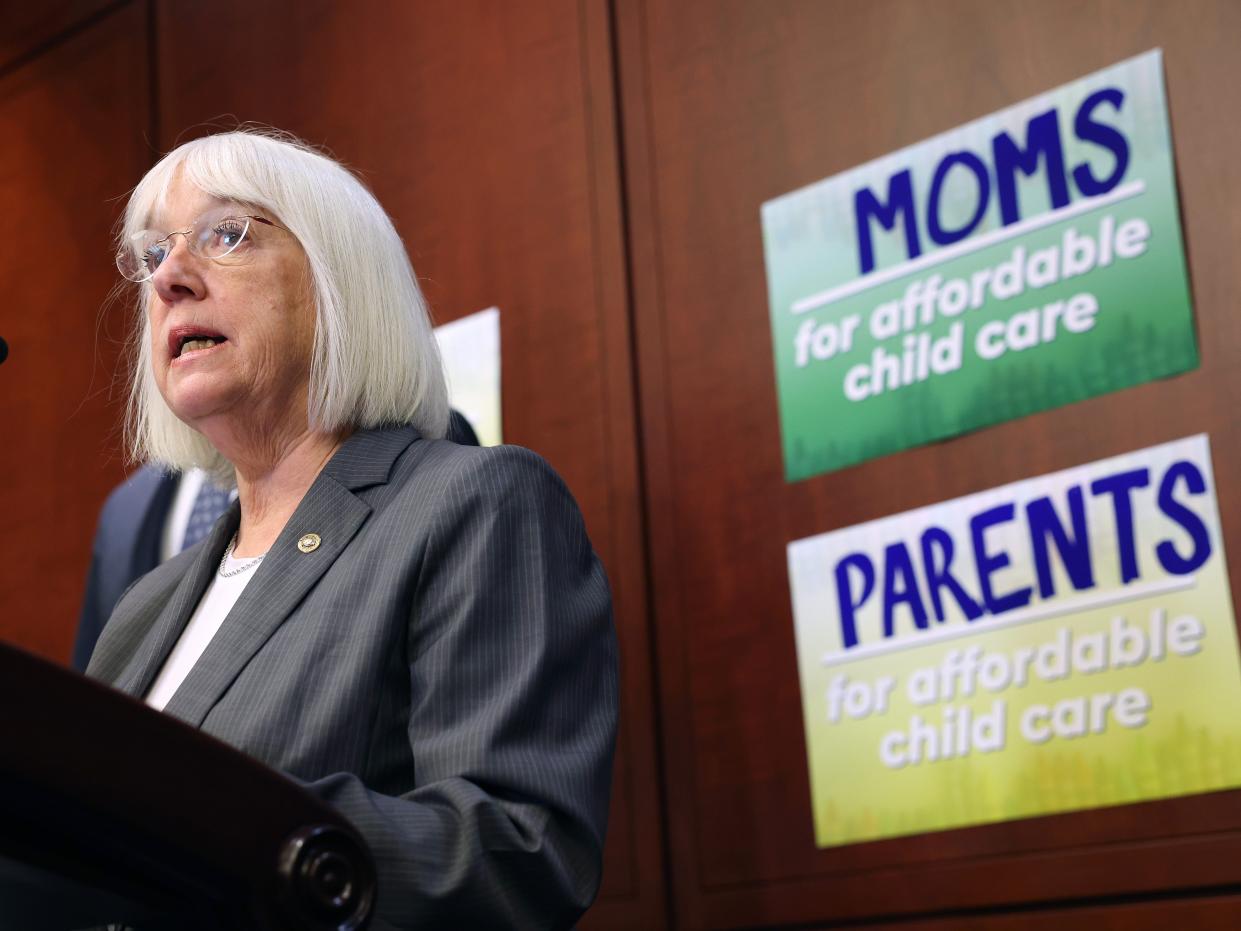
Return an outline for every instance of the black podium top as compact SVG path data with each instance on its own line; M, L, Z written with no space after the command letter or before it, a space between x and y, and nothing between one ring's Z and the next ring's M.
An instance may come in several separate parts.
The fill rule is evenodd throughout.
M0 927L33 931L119 924L140 929L365 929L376 894L373 858L358 834L341 815L285 776L209 736L112 689L11 646L0 644L0 909Z

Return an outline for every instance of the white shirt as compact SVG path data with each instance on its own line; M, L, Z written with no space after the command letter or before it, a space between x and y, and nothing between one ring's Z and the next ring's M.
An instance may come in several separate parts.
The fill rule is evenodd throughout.
M162 711L205 650L259 566L255 565L243 572L230 576L222 576L218 569L180 637L154 681L144 700L149 706ZM253 561L255 557L236 559L230 555L225 562L224 571L232 572Z
M206 478L206 473L200 469L192 469L183 473L179 479L163 528L160 550L160 561L166 561L181 551L182 543L196 497Z

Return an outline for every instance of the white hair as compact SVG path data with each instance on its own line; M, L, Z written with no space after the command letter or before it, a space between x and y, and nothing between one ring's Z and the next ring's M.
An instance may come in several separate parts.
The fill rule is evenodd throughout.
M383 208L361 182L340 164L289 135L245 130L206 136L177 147L151 169L133 191L124 216L120 243L148 226L178 176L211 197L238 202L268 213L297 238L307 255L316 310L316 325L309 384L308 415L311 428L325 432L411 423L426 437L444 437L449 417L447 389L426 305L401 239ZM232 482L233 468L202 434L176 418L158 390L152 368L150 322L146 306L155 293L149 281L140 287L134 361L125 429L127 447L132 459L176 470L206 468L217 481Z

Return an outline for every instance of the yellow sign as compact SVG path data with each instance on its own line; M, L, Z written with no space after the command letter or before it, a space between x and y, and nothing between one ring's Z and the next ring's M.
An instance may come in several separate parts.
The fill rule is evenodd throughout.
M1207 439L1197 436L791 543L788 552L817 843L826 846L1241 786L1241 670Z

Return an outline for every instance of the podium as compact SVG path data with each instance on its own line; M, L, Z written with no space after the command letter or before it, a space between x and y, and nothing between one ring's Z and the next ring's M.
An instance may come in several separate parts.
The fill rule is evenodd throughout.
M362 838L340 814L290 779L204 733L116 691L10 645L0 644L0 928L44 931L116 926L144 931L224 931L349 931L366 928L375 899L376 877L373 859Z

